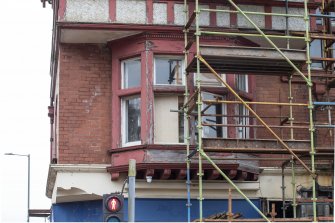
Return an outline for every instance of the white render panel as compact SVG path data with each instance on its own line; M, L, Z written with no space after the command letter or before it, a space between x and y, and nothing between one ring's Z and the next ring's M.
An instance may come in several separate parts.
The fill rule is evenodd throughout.
M279 16L272 16L272 29L281 30L287 29L286 28L286 21L285 17ZM272 7L272 13L285 13L285 8L283 7Z
M153 24L167 24L167 4L165 3L154 3L153 6Z
M154 122L154 139L155 143L179 143L178 125L179 121L178 120L178 113L174 112L170 112L170 109L178 110L178 96L156 96L154 100L155 107Z
M66 6L65 17L65 21L78 22L105 22L105 23L109 22L109 1L107 0L67 0Z
M260 28L264 28L265 26L265 16L263 15L255 15L247 14L248 17ZM264 12L264 6L252 5L239 5L239 6L243 11L260 12ZM237 20L238 27L249 28L254 28L252 24L244 18L244 16L238 13Z
M305 22L303 18L289 18L289 29L291 30L300 31L304 31L305 29ZM289 14L304 15L304 8L289 8Z
M265 168L259 176L260 188L260 193L262 197L273 199L281 199L282 194L281 183L281 168ZM304 187L308 188L312 186L312 180L310 176L304 169L296 169L296 185L301 185ZM292 193L291 174L291 170L287 169L285 172L285 188L286 186L285 194L287 199L292 199L293 195ZM324 173L319 175L319 181L320 185L325 186L331 186L332 179L331 174Z
M57 178L52 199L53 203L66 202L101 199L102 195L107 193L120 191L122 187L122 181L111 181L110 178L111 177L110 173L84 172L60 172L57 174ZM97 182L101 182L97 188Z
M146 22L146 1L142 0L117 0L116 3L116 21L122 23L145 24Z
M289 25L289 30L298 31L304 31L305 29L305 23L303 18L292 18L292 17L288 19ZM286 21L285 17L279 16L273 16L272 21L272 28L278 30L282 30L286 29ZM304 15L304 9L302 8L289 8L288 13L291 14ZM286 12L285 7L272 7L272 12L275 13L280 13L285 14Z
M184 6L183 4L174 4L174 24L179 25L185 25L185 21Z
M230 25L230 14L228 13L221 12L217 12L216 14L217 22L217 26L224 27L229 27ZM231 8L227 6L218 6L217 9L224 10L228 10Z
M199 25L202 26L209 26L210 24L210 12L206 11L202 11L200 12L199 21ZM207 5L200 5L200 9L207 9L210 7Z

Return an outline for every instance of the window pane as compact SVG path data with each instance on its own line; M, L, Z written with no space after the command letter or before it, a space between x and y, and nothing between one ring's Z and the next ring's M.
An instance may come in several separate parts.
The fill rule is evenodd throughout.
M207 114L203 116L203 122L209 124L225 124L227 123L225 118L220 115L226 114L226 109L224 104L214 104L206 109L205 114ZM208 138L225 137L223 138L227 137L227 128L222 126L204 126L203 129L203 137ZM202 96L203 100L223 100L223 97L216 95L208 93L203 93ZM208 106L203 105L203 109L204 108ZM207 115L213 115L211 116L205 116Z
M141 63L140 59L135 59L137 60L131 60L125 61L123 62L124 66L124 74L123 79L124 77L123 84L124 88L128 88L141 86L140 85L141 77Z
M183 84L182 71L182 60L178 59L157 58L155 58L155 82L156 84L175 85L181 85Z
M248 76L246 75L236 75L236 87L238 90L245 91L247 92L248 90Z
M126 119L126 143L129 142L140 141L141 123L140 104L140 98L134 98L126 100L126 107L125 111Z
M240 125L244 125L237 128L237 134L238 138L243 139L248 139L249 137L249 127L242 127L249 125L249 110L242 104L238 104L237 107L238 123L236 124Z
M311 57L317 58L321 58L322 56L322 45L321 40L314 40L312 43L311 41L310 50ZM311 65L312 68L320 68L320 70L323 66L322 62L313 62Z

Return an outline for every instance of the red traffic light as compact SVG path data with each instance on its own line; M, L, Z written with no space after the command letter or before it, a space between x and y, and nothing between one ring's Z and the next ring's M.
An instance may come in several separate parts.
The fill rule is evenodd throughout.
M109 210L107 211L113 212L117 212L121 210L122 206L122 204L118 197L113 196L109 198L106 203L106 208Z

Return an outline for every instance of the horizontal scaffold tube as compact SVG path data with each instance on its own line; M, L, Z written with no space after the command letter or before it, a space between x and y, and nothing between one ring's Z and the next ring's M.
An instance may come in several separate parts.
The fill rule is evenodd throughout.
M334 15L330 15L318 14L309 14L310 17L318 17L331 18L335 18L335 16Z
M216 35L220 35L235 36L239 36L256 37L262 37L264 36L260 34L244 33L235 33L225 32L207 31L200 31L201 34ZM289 39L299 39L303 40L306 38L304 37L295 36L279 35L265 35L269 38Z
M304 18L304 15L289 14L275 13L256 12L248 11L244 11L245 14L260 15L267 15L276 16L289 17L293 17ZM200 9L200 11L215 12L233 13L237 13L241 14L240 12L232 10L215 9L208 9L202 8L204 9Z
M262 128L266 128L262 125L246 125L230 124L216 124L202 123L203 126L212 126L229 127L245 127ZM291 128L296 129L309 129L309 126L281 126L269 125L270 128L284 128L293 129Z
M289 106L308 106L308 104L302 103L289 103L271 102L251 102L247 101L244 103L248 104L265 105L272 105ZM217 100L203 100L204 103L209 104L216 104L220 103L233 104L241 104L243 103L239 101L235 101Z
M335 106L335 102L313 102L313 105L318 105L331 106Z

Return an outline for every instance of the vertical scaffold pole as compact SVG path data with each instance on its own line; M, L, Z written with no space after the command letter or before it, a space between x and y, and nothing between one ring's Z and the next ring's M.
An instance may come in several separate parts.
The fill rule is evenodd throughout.
M290 131L290 139L292 140L294 139L294 135L293 122L294 121L293 114L293 107L291 106L289 106L289 118L290 128L291 126ZM289 86L289 97L288 97L290 105L293 101L292 90L292 75L289 76L289 82L288 80Z
M313 213L313 221L315 222L317 221L316 202L316 180L315 163L315 159L314 154L315 156L314 139L314 134L315 128L314 130L313 113L313 107L312 90L311 69L310 48L310 41L309 26L310 24L309 19L308 4L308 0L304 0L304 15L306 34L305 32L306 52L306 59L308 76L307 78L309 83L307 83L308 91L308 96L309 102L308 100L309 117L310 127L309 125L310 137L310 152L311 160L312 182L312 191Z
M184 139L186 143L186 152L187 158L186 156L187 172L187 179L186 183L187 187L187 221L190 222L191 220L191 201L190 188L191 184L190 177L190 163L191 161L189 157L190 153L190 131L189 126L190 120L189 122L190 117L187 112L189 108L189 106L185 106L184 109L184 119L185 137ZM184 105L189 100L189 96L187 80L187 76L186 65L185 65L184 72L185 88L184 101ZM185 25L186 25L188 18L188 13L187 0L184 0L184 5ZM188 30L184 30L184 43L185 47L186 48L188 41ZM185 64L187 64L188 60L188 53L189 53L185 48L184 50L184 64Z
M295 171L295 161L293 156L291 161L292 175L292 179L291 183L292 185L293 201L292 205L293 207L293 217L296 218L296 206L297 208L296 199L296 188Z
M201 223L203 219L203 196L202 192L203 188L202 181L203 174L202 165L202 158L201 154L203 150L202 139L202 116L201 112L202 106L201 92L200 90L201 86L200 79L200 63L199 59L200 51L200 40L199 19L200 13L199 4L199 0L195 0L195 10L196 16L195 20L196 26L196 30L195 34L196 38L196 45L197 67L197 76L196 81L198 92L197 102L198 118L197 122L198 136L198 175L199 183L198 181L199 193L199 219Z

